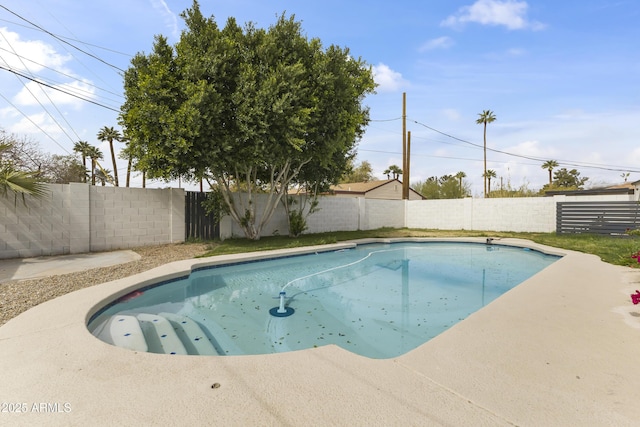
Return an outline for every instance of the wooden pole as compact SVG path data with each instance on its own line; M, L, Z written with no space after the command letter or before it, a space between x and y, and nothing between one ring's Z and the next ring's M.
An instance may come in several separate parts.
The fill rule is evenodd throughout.
M410 183L409 185L410 177L410 163L411 141L411 133L409 130L407 133L407 151L405 165L406 169L404 172L403 184L404 190L406 194L406 199L410 199L409 194Z
M402 198L407 200L408 196L408 192L406 190L406 186L405 184L406 180L404 175L407 169L407 151L406 128L406 92L403 92L402 107L402 134L403 164L402 169L403 175Z

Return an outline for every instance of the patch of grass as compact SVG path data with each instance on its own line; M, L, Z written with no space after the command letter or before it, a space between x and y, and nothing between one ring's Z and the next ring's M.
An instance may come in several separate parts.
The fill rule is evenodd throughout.
M634 237L618 237L588 234L576 234L558 235L554 233L534 233L527 237L527 233L521 233L522 237L545 245L577 251L592 254L598 256L605 262L617 265L638 267L638 262L630 257L640 249L640 240Z
M369 238L418 237L472 237L517 238L530 240L544 245L592 254L600 257L605 262L617 265L639 267L638 263L630 256L640 250L640 240L635 237L618 237L584 234L528 233L454 230L399 229L387 228L382 228L377 230L333 232L316 234L307 234L294 238L283 236L264 237L256 241L245 239L228 239L224 241L211 243L210 250L204 256L249 252L327 244L350 240Z

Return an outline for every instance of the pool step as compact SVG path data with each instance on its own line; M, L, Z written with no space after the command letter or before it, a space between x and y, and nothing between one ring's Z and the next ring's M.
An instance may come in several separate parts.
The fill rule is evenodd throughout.
M148 348L146 340L137 317L130 315L115 315L106 320L101 326L94 331L94 335L101 340L119 347L142 352L147 352Z
M176 354L180 354L184 355L188 354L182 342L176 333L172 324L164 317L158 315L145 313L140 313L136 315L142 330L145 336L148 347L148 351L153 353Z
M203 331L197 323L187 316L178 315L173 313L159 313L159 316L166 318L172 325L177 335L181 340L188 352L188 354L201 355L217 355L218 353Z
M186 316L170 313L151 314L147 313L117 314L110 317L94 330L93 334L103 341L124 348L136 351L167 354L214 355L221 354L207 336L198 323Z

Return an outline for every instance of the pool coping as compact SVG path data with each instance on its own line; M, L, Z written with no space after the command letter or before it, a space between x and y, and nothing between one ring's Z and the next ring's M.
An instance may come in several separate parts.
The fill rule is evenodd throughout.
M604 263L594 256L545 246L519 239L496 239L494 243L526 247L564 257L442 334L403 356L379 361L359 356L333 345L296 352L256 356L170 356L133 352L103 343L92 336L84 326L91 315L105 303L166 275L176 277L209 265L296 253L300 248L174 262L137 275L77 291L32 308L0 327L0 367L2 374L1 403L20 404L21 413L0 411L0 424L7 420L13 425L49 425L215 424L217 420L232 425L366 424L493 425L564 425L572 423L595 425L637 425L637 387L640 377L636 359L640 351L640 311L631 304L629 296L640 285L639 271ZM378 241L446 241L483 242L487 238L402 238L394 239L370 239L301 249L310 252Z

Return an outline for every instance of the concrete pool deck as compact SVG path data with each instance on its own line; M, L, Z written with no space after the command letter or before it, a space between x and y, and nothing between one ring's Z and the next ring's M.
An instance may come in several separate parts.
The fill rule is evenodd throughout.
M175 262L138 275L80 290L34 307L0 327L0 425L318 425L567 426L628 426L640 424L640 306L633 306L629 295L640 287L640 271L602 263L597 257L543 246L515 239L504 239L498 243L526 246L566 256L416 350L394 359L374 360L355 355L333 345L296 352L257 356L170 356L135 352L111 346L96 339L85 328L89 316L106 301L165 275L182 276L193 266L239 259L240 255ZM424 240L483 241L479 239L420 239ZM253 258L274 254L245 254Z

